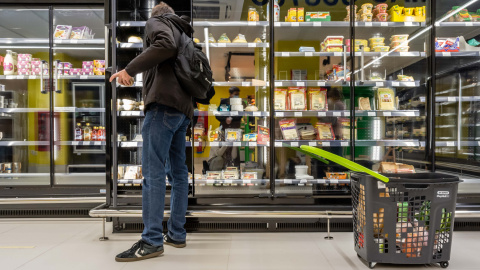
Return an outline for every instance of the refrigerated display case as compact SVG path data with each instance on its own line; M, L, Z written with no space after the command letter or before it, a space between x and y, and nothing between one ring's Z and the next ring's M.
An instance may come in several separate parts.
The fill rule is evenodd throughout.
M0 23L3 27L0 31L0 55L2 66L0 73L0 158L1 162L0 185L0 197L101 197L105 190L105 90L105 74L100 68L93 70L93 60L105 60L105 42L104 9L102 3L94 5L90 0L81 4L24 4L5 4L0 11Z
M306 155L299 147L303 145L316 146L381 172L424 172L437 170L442 163L463 162L438 151L443 141L439 136L439 108L449 113L456 113L459 109L452 103L461 104L470 112L475 106L474 93L469 94L470 100L463 97L445 97L450 104L438 104L441 80L456 90L461 85L475 85L474 59L466 57L462 63L472 63L463 76L451 60L459 61L472 53L435 52L435 40L442 28L457 24L440 15L456 16L433 1L384 1L362 0L346 4L341 1L319 1L314 3L297 1L212 1L194 0L184 2L168 1L179 15L190 15L195 32L192 38L204 49L213 70L215 95L208 105L195 103L195 116L186 139L190 184L189 211L221 211L319 211L324 210L351 211L350 176L346 168ZM138 225L130 217L141 215L141 155L142 139L140 133L144 115L141 96L142 78L138 75L133 86L107 85L107 112L111 112L112 149L107 147L107 178L112 179L107 198L108 217L116 216L114 230L126 231ZM111 28L109 32L112 72L123 69L133 57L141 53L143 30L154 1L125 1L111 1ZM469 134L468 150L475 153L475 127L463 125L455 134ZM461 23L467 32L466 39L475 38L474 21ZM454 78L442 78L445 66L451 66ZM287 222L274 228L300 228ZM474 176L468 175L473 186L479 185ZM452 138L447 147L456 147ZM458 1L460 6L474 1ZM464 158L474 162L474 154ZM449 65L438 64L444 58ZM95 210L94 216L106 215ZM317 224L309 229L324 228ZM475 118L468 118L474 126Z

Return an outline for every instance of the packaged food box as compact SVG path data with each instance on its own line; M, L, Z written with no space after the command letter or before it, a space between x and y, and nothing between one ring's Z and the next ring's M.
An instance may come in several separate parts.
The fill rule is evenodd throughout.
M296 127L296 123L294 119L285 119L280 121L279 122L279 123L282 134L284 140L298 140L299 138L298 132Z
M57 25L55 30L54 33L54 39L69 39L71 34L72 28L72 26L70 25Z
M388 8L388 4L382 3L380 4L378 4L375 6L374 13L375 11L381 14L382 13L387 13Z
M85 26L80 26L82 27L73 27L71 31L70 38L71 39L86 39L90 38L89 28Z
M17 69L31 69L31 64L29 62L23 61L21 61L25 63L18 63L17 65Z
M17 59L17 61L28 61L28 62L32 61L32 55L30 54L18 54Z
M377 105L378 110L394 110L396 109L395 104L395 95L394 90L393 90L389 88L379 88L377 91L377 101L378 107Z
M262 144L264 145L268 144L270 140L269 134L269 128L264 126L258 126L257 131L257 140L258 144Z
M297 9L295 8L290 8L288 12L288 22L297 22Z
M61 65L63 69L69 69L73 68L73 65L71 63L67 62L61 62L60 65Z
M299 22L303 22L305 21L304 8L298 8L297 13L297 21Z
M306 21L308 22L313 21L311 22L318 21L331 21L331 17L330 12L326 12L320 11L322 12L306 12L305 22Z
M284 111L282 110L287 110L287 90L285 89L276 88L274 92L274 106L275 110Z
M241 177L243 180L247 180L249 179L253 180L254 179L258 179L258 175L257 172L242 172Z
M361 21L366 22L372 22L373 18L373 14L362 14L361 17Z
M367 3L362 5L361 6L359 12L362 12L363 14L372 13L373 9L373 4L369 3Z
M343 52L343 45L326 45L325 50L327 52Z
M356 52L360 52L361 50L360 46L355 46L355 47L354 51ZM370 47L365 47L364 45L363 50L364 48L364 52L369 52L371 51ZM347 52L349 52L351 48L349 45L347 48Z
M220 171L207 171L206 175L206 179L209 180L220 180L222 176L222 172Z
M366 47L368 46L368 40L364 39L355 39L354 42L355 44L353 45L358 46L362 45ZM350 39L346 39L346 43L344 43L348 46L352 45L351 44L351 40Z
M74 68L70 69L70 75L81 75L82 69L78 68Z
M59 70L63 69L63 62L54 61L53 64L54 68L55 66L57 70Z
M242 133L243 133L242 129L225 129L225 141L241 141L242 137Z
M292 110L307 110L306 93L305 88L303 87L289 87L288 90L288 99L289 109Z
M457 36L457 38L436 38L435 45L435 51L438 52L459 52L460 50L460 40Z
M388 14L386 13L382 13L374 15L374 19L373 19L374 21L383 22L387 22L388 20Z
M383 43L385 42L385 38L381 37L373 37L369 39L370 44L375 43Z
M19 76L20 75L31 75L31 70L27 68L19 68L17 72Z
M370 99L369 97L359 97L358 100L358 106L359 110L366 110L370 111L371 110Z
M226 33L224 33L219 37L218 42L219 43L231 43L231 42Z
M325 123L317 122L315 126L317 131L317 139L320 140L333 140L335 139L335 135L333 131L333 128L331 123Z
M390 48L389 46L376 46L373 48L374 52L388 52Z
M390 39L391 42L400 42L407 41L409 36L408 34L403 34L405 35L392 35Z
M408 52L410 47L408 46L397 46L399 47L394 47L394 52Z
M414 81L414 78L412 76L402 75L397 75L397 80L400 81Z
M94 71L94 75L105 75L105 68L94 68L93 73Z
M59 74L66 75L70 75L70 68L66 68L68 69L59 70ZM63 73L60 72L64 71L63 72Z
M344 180L348 178L348 173L342 172L327 172L326 175L327 179L333 179Z
M82 64L82 68L86 69L91 68L93 69L95 67L94 65L94 61L83 61Z
M308 88L308 96L309 104L308 108L309 110L318 111L327 111L328 109L327 96L327 89L323 88L316 88L310 87L312 88Z
M343 45L344 36L327 36L324 41L325 45Z
M249 134L244 134L243 137L243 141L254 142L258 141L257 140L257 134L255 133L247 133Z
M234 39L232 43L247 43L245 36L242 34L238 34Z
M408 46L409 44L409 42L404 42L398 41L400 42L391 42L390 46L393 48L400 46Z
M105 60L94 60L93 63L94 67L99 68L105 68L106 62L105 64Z

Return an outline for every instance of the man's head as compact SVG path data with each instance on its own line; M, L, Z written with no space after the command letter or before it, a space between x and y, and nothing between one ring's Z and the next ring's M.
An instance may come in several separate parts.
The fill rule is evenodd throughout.
M167 4L162 1L152 9L151 17L158 16L169 13L173 14L175 13L173 9Z
M237 96L239 96L240 92L240 89L238 87L234 86L233 86L229 88L230 98Z

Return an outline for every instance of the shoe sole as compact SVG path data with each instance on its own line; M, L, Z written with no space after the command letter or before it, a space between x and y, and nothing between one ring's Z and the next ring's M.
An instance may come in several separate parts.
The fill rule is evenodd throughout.
M164 241L164 244L177 248L182 248L186 247L186 243L184 244L176 244Z
M133 258L115 258L115 261L120 262L131 262L143 260L152 258L157 257L164 253L164 250L156 252L147 255L145 256Z

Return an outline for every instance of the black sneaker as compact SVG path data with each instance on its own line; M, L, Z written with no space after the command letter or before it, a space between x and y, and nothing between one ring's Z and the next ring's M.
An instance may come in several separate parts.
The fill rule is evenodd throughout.
M165 234L164 237L164 244L178 248L182 248L186 247L186 241L176 241L172 239L167 235L169 234Z
M115 259L118 262L129 262L143 260L159 256L164 252L163 246L157 247L151 245L142 240L137 241L131 248L117 255Z

